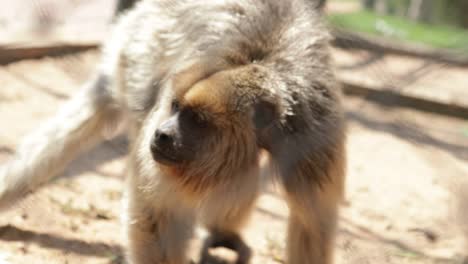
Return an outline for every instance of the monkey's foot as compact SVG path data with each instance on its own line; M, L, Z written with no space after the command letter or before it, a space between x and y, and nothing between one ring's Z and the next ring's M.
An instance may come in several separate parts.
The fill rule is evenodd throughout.
M231 263L240 264L248 264L251 257L251 250L238 234L228 233L230 234L225 233L213 232L210 236L205 239L202 250L200 264L227 264ZM212 253L212 250L222 248L233 250L237 255L237 257L234 257L226 251L222 254L222 258Z

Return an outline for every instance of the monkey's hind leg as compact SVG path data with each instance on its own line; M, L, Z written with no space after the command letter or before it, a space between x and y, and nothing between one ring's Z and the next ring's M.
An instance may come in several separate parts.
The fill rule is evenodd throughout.
M338 217L338 208L343 196L343 173L342 162L336 162L327 172L331 180L324 183L320 186L312 182L308 182L307 177L298 178L306 175L289 175L290 179L285 180L286 199L290 210L288 225L287 254L287 264L333 264L334 242Z
M237 182L232 184L227 190L223 188L218 191L214 192L204 204L202 214L202 222L207 228L210 234L204 242L201 252L201 264L209 263L212 258L208 249L222 247L230 249L237 253L237 257L236 264L245 264L249 263L251 256L251 251L249 247L243 240L240 234L240 231L247 221L253 209L258 193L259 184L258 171L254 169L241 177Z
M337 218L337 213L334 205L330 204L329 205L321 204L322 195L317 193L313 194L309 193L303 193L303 197L298 197L298 194L290 195L289 202L289 206L291 210L288 226L287 255L287 264L329 264L333 263L333 246L335 229Z

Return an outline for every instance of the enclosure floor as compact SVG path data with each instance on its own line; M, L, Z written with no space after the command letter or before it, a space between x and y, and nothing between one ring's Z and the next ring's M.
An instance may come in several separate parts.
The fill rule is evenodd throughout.
M453 263L464 250L462 230L467 228L462 219L468 219L462 212L468 212L468 145L468 122L404 109L387 109L355 98L347 97L345 103L349 120L347 200L343 203L337 242L337 263L349 264L376 263L380 264ZM61 178L50 183L16 207L0 217L0 263L120 263L124 245L120 222L120 198L125 178L126 140L120 137L102 144L73 163ZM89 52L77 56L21 62L0 68L0 163L8 160L21 138L54 113L60 104L76 92L89 75L98 58L97 52ZM281 263L284 259L284 231L288 212L280 194L269 188L259 199L257 208L245 233L246 239L255 250L254 263ZM195 252L200 240L196 239L193 246Z

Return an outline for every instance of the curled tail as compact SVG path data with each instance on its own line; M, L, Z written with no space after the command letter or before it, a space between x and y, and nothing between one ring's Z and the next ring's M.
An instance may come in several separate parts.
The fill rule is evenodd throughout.
M113 101L108 89L109 82L107 77L99 76L91 81L81 91L61 108L58 114L26 138L19 146L15 155L12 160L0 166L0 211L5 209L15 202L62 172L68 164L78 155L94 146L103 140L103 130L118 119L119 113Z

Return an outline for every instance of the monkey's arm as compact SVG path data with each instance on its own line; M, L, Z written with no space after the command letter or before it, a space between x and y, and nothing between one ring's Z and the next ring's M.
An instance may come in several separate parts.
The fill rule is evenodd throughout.
M142 264L162 263L167 264L184 264L188 263L187 251L196 219L194 210L182 203L177 190L167 181L163 171L158 167L154 167L150 160L143 164L137 160L137 156L149 149L140 147L137 140L129 158L129 172L126 190L125 204L126 206L125 225L128 241L128 253L129 263ZM151 175L145 174L144 166L151 166ZM130 124L130 130L137 129ZM145 141L142 136L139 140Z

